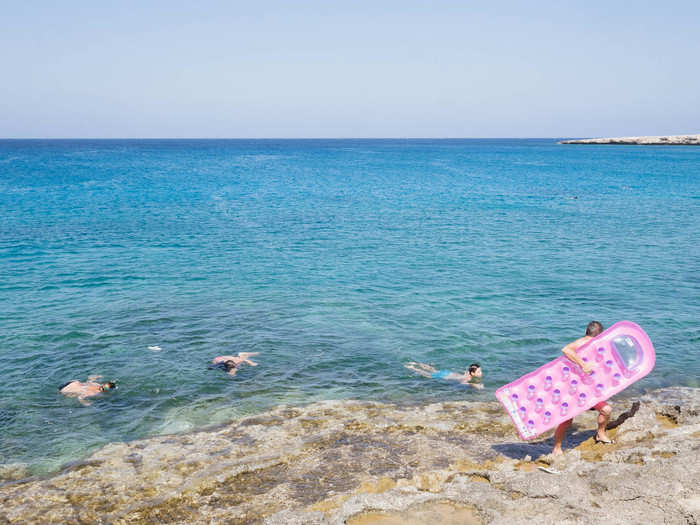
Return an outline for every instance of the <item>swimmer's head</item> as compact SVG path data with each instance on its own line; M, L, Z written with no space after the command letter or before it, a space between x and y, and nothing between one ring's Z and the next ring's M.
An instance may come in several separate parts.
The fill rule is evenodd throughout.
M228 360L223 362L220 361L208 367L210 369L219 369L223 370L227 372L233 369L237 368L237 367L236 363L232 360Z
M110 381L106 382L101 385L101 390L104 391L112 390L117 388L116 382Z
M602 333L604 329L601 323L597 321L592 321L587 325L586 332L586 336L595 337Z
M482 377L483 373L481 367L478 363L473 363L469 365L468 370L469 375L473 377Z

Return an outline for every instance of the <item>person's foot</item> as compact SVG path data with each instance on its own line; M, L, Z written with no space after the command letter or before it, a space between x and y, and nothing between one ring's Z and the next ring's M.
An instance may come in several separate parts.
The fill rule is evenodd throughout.
M596 434L595 438L594 439L596 444L600 443L605 444L615 444L614 440L610 439L606 434Z
M554 448L552 452L552 455L556 456L557 455L563 455L563 450L559 447L555 448Z

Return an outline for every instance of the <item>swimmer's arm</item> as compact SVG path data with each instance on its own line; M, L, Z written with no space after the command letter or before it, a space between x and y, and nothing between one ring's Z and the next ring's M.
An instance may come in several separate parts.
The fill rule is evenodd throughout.
M247 358L242 361L246 363L247 363L252 366L258 366L258 363L254 362Z
M86 406L86 407L91 405L91 402L87 400L86 400L85 396L82 396L82 395L78 397L78 399L81 404L81 405Z
M582 368L586 373L590 373L591 369L591 365L583 361L578 355L576 350L582 346L592 338L587 336L578 339L568 344L562 348L562 353L570 360Z
M87 381L94 381L103 377L102 375L92 375L87 378Z
M231 360L235 362L239 361L237 356L223 355L225 356L219 356L212 359L212 363L217 364L215 363L224 362L230 360Z
M460 380L460 384L466 385L476 389L482 389L484 388L482 383L472 383L470 382L472 378L470 376L466 375L465 374L464 379Z

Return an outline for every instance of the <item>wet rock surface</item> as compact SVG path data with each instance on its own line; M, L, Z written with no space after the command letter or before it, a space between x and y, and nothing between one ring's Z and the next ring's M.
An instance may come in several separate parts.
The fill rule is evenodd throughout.
M298 524L491 523L577 523L698 523L700 514L700 389L673 388L654 391L640 399L614 400L614 417L623 414L617 427L608 432L617 441L614 445L594 444L595 413L589 412L576 418L565 443L566 455L551 457L552 439L522 442L498 403L438 403L420 406L401 406L349 401L319 403L299 408L281 407L273 411L202 432L157 437L128 443L113 443L47 479L18 479L17 468L10 469L0 489L0 523L241 523Z

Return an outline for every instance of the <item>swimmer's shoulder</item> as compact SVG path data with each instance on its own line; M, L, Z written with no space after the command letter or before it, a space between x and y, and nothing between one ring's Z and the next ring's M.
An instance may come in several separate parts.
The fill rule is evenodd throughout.
M586 335L576 340L573 344L575 349L577 350L580 348L593 338L594 337L590 336Z

